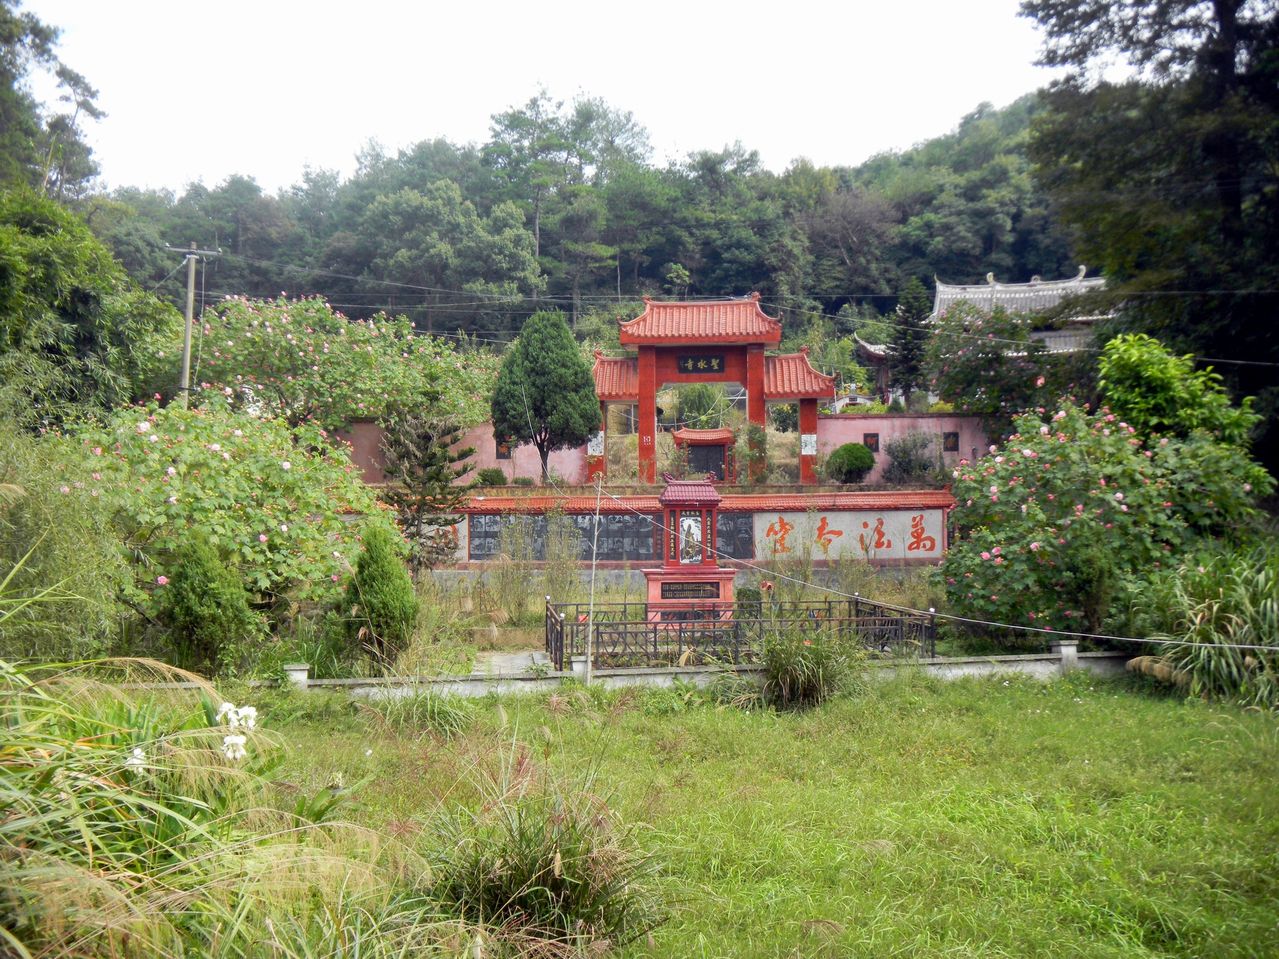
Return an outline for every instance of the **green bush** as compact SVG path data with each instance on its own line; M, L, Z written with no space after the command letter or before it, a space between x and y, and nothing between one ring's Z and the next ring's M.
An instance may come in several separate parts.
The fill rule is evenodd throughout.
M511 481L512 485L523 487L531 487L535 485L535 480L531 477L514 477Z
M826 460L825 469L827 477L839 483L857 483L862 481L875 465L874 454L862 443L847 443L835 449Z
M372 701L365 707L373 717L397 733L425 732L446 739L459 735L471 725L474 715L471 703L463 699L428 690L405 696L384 698Z
M170 579L157 585L162 621L169 629L177 665L208 674L233 672L240 666L245 655L265 633L263 620L250 608L248 595L238 574L223 562L203 537L194 537L183 552Z
M486 467L477 471L476 477L479 485L490 487L507 485L507 478L505 473L500 467Z
M349 618L347 631L382 663L389 663L410 643L418 610L418 602L413 585L401 557L395 536L383 526L366 526L363 536L363 546L352 581L348 586L344 605Z
M777 709L795 709L819 705L833 695L845 684L851 671L852 661L840 640L825 629L793 627L769 631L764 636L762 661L764 669L763 699Z
M944 480L944 467L939 451L936 447L936 436L921 432L911 432L901 437L885 442L884 451L890 461L882 476L886 483L902 485L942 485Z

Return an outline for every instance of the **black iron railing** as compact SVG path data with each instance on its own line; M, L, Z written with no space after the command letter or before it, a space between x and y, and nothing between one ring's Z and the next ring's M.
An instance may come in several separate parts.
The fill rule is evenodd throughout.
M589 642L595 668L757 663L767 634L776 631L813 631L838 640L855 641L875 656L914 657L935 655L935 617L929 613L906 611L856 597L809 601L746 603L699 603L685 608L653 610L644 602L603 604L546 604L546 650L551 663L561 671L573 657L585 657Z

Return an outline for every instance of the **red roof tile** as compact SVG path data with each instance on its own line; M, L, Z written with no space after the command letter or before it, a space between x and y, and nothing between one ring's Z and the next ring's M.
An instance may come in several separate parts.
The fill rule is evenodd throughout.
M677 445L685 444L696 445L719 445L733 443L735 435L731 429L699 429L681 428L672 432L671 435Z
M806 349L799 353L765 356L764 394L767 399L823 398L835 396L835 378L819 372L812 367Z
M759 293L753 293L749 298L679 302L663 302L645 298L645 311L638 317L620 325L620 342L625 345L663 345L733 343L777 345L781 338L781 323L763 313L759 306Z
M748 511L867 510L875 511L891 509L950 509L957 504L948 490L903 490L899 491L865 491L793 493L725 494L721 497L720 510L738 512ZM595 495L573 495L565 497L552 495L519 496L501 495L496 496L474 495L461 512L470 513L541 513L557 508L569 513L593 513L596 506ZM613 514L632 512L657 513L663 508L657 495L626 495L615 497L605 496L600 501L600 513Z
M602 401L621 401L628 400L634 402L638 401L638 361L636 357L605 357L600 351L596 351L592 373L594 378L598 398Z
M659 501L663 507L677 506L710 507L720 503L721 496L708 479L690 480L681 480L670 478L668 473L666 477L667 485L659 497Z

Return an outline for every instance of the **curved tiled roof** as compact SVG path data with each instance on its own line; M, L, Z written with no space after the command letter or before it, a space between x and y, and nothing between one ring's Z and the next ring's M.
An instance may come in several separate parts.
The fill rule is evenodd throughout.
M645 310L639 317L621 324L619 336L623 345L671 345L694 344L704 345L719 343L777 345L782 337L780 321L764 314L759 305L759 293L753 293L747 298L695 301L660 301L644 298Z
M828 398L835 395L835 378L822 373L813 368L805 350L799 353L765 356L764 394L766 399ZM608 357L597 351L592 372L599 400L610 402L638 402L638 362L636 357Z
M822 398L835 397L835 379L814 369L811 365L806 348L799 353L765 356L764 392L766 400L779 399Z
M638 402L638 362L636 357L610 357L597 350L592 371L598 398L602 401L625 401Z
M659 497L659 501L663 507L678 506L712 507L720 504L722 498L709 479L685 480L674 479L667 474L665 487Z
M1027 283L997 283L992 274L987 274L987 283L965 285L947 284L937 279L933 316L938 316L957 303L962 301L984 310L992 310L996 307L1002 307L1010 313L1029 313L1046 311L1055 307L1065 298L1099 290L1105 286L1105 280L1101 277L1085 278L1086 268L1081 266L1077 276L1065 280L1043 281L1036 278Z

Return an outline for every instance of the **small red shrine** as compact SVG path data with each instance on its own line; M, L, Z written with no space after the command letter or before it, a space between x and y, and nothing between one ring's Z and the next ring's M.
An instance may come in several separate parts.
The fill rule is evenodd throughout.
M663 532L662 567L643 569L647 584L649 620L660 621L685 619L695 615L695 610L712 605L717 608L730 609L733 601L736 569L719 567L716 537L718 508L722 498L709 480L678 480L667 475L665 488L658 499L662 510Z
M780 321L762 312L757 292L748 297L685 302L666 302L645 298L645 311L637 318L620 324L620 344L637 349L634 356L608 357L597 351L593 371L605 430L609 402L638 405L638 453L640 482L656 483L657 391L662 385L704 382L742 382L747 392L747 419L752 424L765 427L767 403L799 401L800 479L802 483L815 483L817 400L835 396L835 380L812 367L806 350L792 354L766 355L766 348L779 345L782 333ZM591 473L603 472L603 431L591 450L596 459Z

